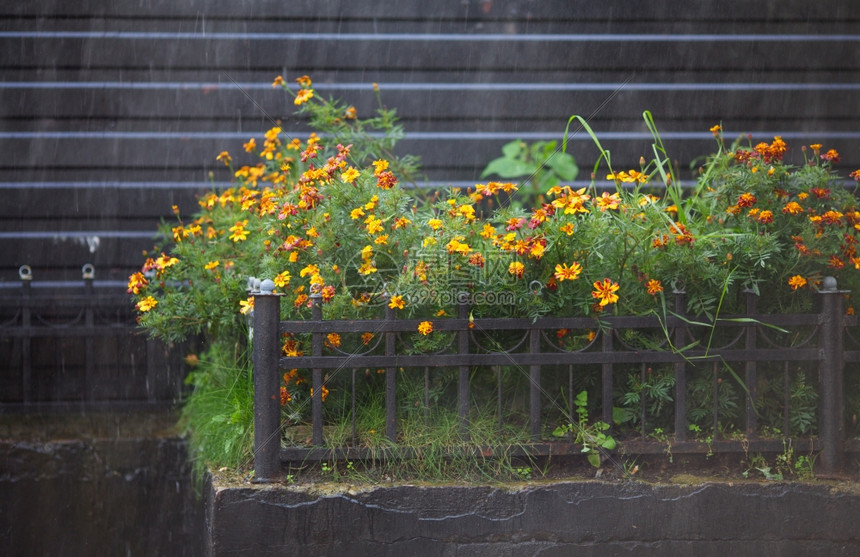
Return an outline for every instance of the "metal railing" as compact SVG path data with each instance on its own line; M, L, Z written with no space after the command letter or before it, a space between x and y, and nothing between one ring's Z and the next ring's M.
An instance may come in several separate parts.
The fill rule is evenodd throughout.
M385 436L394 443L397 439L397 372L404 368L452 368L457 370L457 409L462 437L468 439L470 412L470 372L475 369L513 366L528 374L528 429L532 440L525 450L532 456L580 453L582 447L569 441L548 441L542 438L542 406L546 397L540 385L543 368L567 366L571 384L568 400L573 401L572 385L575 374L586 366L599 366L602 421L613 424L613 392L616 367L640 366L643 379L647 365L672 365L674 376L674 430L670 441L672 453L782 451L784 439L758 437L756 380L759 369L783 361L785 382L784 437L789 434L789 364L812 366L818 373L818 437L792 440L797 450L820 451L816 472L822 475L840 474L844 468L846 449L843 391L845 361L860 362L860 351L843 349L846 329L855 319L844 314L844 291L838 291L835 279L827 277L820 287L820 312L809 314L756 314L756 295L747 292L747 315L718 318L716 324L684 317L685 293L674 291L675 311L664 316L584 318L565 317L472 319L463 296L455 318L434 319L432 329L453 334L454 340L446 350L431 354L407 354L401 334L414 334L421 320L397 318L394 311L387 308L384 320L323 320L320 295L311 295L312 319L304 321L280 321L280 297L271 281L256 281L250 292L254 298L253 341L255 404L255 478L262 483L276 478L283 463L336 458L360 458L368 453L355 445L334 450L323 448L324 434L322 386L338 370L377 368L385 370ZM312 438L309 446L282 447L283 436L279 390L282 369L311 369L311 408ZM718 424L718 369L730 363L743 370L745 427L743 439L721 439ZM713 433L708 443L688 438L687 379L691 370L713 369ZM377 346L357 354L323 349L329 333L360 334L366 330L382 336ZM640 437L621 441L627 455L664 452L666 445L646 438L644 397ZM574 351L563 348L548 333L563 329L598 331L587 345ZM281 357L281 334L310 336L311 355ZM644 347L625 344L624 331L655 330L655 336L664 338L662 346ZM482 340L498 333L520 331L522 336L508 350ZM804 331L803 340L784 345L774 341L768 331ZM714 330L735 330L721 346L710 346ZM567 417L572 423L575 414L571 403ZM499 397L498 419L505 418ZM353 405L355 400L355 376L353 371Z
M132 305L124 283L116 281L95 281L95 266L87 264L82 267L82 282L35 281L32 269L26 264L19 269L20 284L0 284L0 359L3 370L0 398L0 412L67 411L99 408L125 410L175 404L181 398L185 370L179 350L146 336L138 327Z

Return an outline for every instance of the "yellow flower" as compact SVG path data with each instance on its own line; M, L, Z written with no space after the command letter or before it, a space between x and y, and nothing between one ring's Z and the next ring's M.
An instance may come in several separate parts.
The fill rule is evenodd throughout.
M610 195L608 192L604 192L596 201L597 205L602 213L608 209L612 210L617 209L621 200L619 195L617 192Z
M427 223L430 228L434 230L438 230L442 226L443 222L439 219L429 219Z
M788 203L782 208L782 212L786 214L795 215L803 212L802 206L796 202L793 201Z
M243 147L245 151L249 153L253 152L256 148L256 142L254 138L252 138L254 137L250 138L248 142L243 144Z
M559 230L565 233L569 236L573 234L574 232L574 226L571 222L566 224L559 227Z
M297 94L294 100L294 104L298 106L307 102L314 97L314 93L312 89L300 89Z
M395 295L391 297L388 306L389 308L401 310L405 308L405 302L401 295Z
M345 182L352 184L360 175L359 171L352 167L351 167L341 174L341 179Z
M496 233L495 229L490 223L485 223L480 234L482 238L487 239L494 237Z
M797 290L807 285L807 280L800 275L796 275L791 277L788 281L788 285L791 286L792 290Z
M394 230L404 228L410 224L411 222L408 218L404 217L400 217L395 220L394 225Z
M276 276L273 281L277 287L283 288L289 285L291 278L291 274L287 271L283 271Z
M272 87L284 86L285 84L284 78L282 76L278 75L274 80L272 84Z
M418 326L418 331L423 335L429 335L433 330L433 326L432 322L428 321L422 321Z
M369 234L375 234L383 230L382 221L374 216L375 215L370 215L364 222L366 225L366 229Z
M352 210L350 214L351 219L356 220L364 216L365 216L364 210L360 207Z
M329 333L326 338L326 344L331 347L335 348L340 347L341 343L341 336L337 333Z
M155 298L151 296L147 296L136 305L136 307L142 314L149 311L157 306L158 302Z
M713 134L715 138L719 136L722 129L720 125L716 125L712 127L711 127L709 131Z
M248 231L243 228L247 225L248 221L246 218L246 220L236 222L236 224L228 229L233 234L228 238L235 243L246 240L248 235Z
M620 288L617 283L608 278L605 278L601 281L596 281L592 284L595 290L592 293L593 298L599 299L599 305L603 307L609 304L617 302L619 298L617 294L615 294Z
M205 270L213 270L219 266L221 261L217 260L216 260L208 262L205 266Z
M246 300L240 300L240 313L244 315L248 314L253 310L254 306L254 299L251 297Z
M312 86L312 82L308 75L303 75L295 79L296 83L302 88L308 88Z
M581 264L574 262L569 267L564 263L556 265L554 276L558 281L571 280L576 280L579 276L582 270Z
M374 171L374 175L378 176L384 171L388 169L389 165L388 161L380 159L380 160L373 161Z
M517 278L523 278L525 268L522 262L515 261L515 262L510 263L508 270L509 273Z
M309 264L300 271L300 277L303 278L309 274L312 276L314 275L318 275L320 270L318 266L313 264Z

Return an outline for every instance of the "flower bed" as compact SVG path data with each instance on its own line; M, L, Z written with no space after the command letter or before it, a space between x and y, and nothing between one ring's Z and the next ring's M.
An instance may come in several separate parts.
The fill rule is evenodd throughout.
M206 459L234 465L247 460L250 449L252 394L243 339L256 297L247 295L247 276L268 277L284 300L277 318L299 321L314 318L365 323L362 331L301 332L287 329L278 341L284 358L297 358L282 380L278 422L305 424L313 409L335 421L355 395L330 374L315 381L302 358L367 351L381 336L370 324L395 317L411 327L399 332L411 354L431 354L443 350L463 332L462 326L497 319L589 318L589 326L561 321L550 334L562 351L581 353L616 316L653 316L657 325L648 334L634 329L624 333L624 342L686 358L691 350L710 350L730 334L713 325L692 341L671 338L670 316L712 323L724 315L747 313L749 300L756 299L755 314L810 313L825 275L836 277L840 288L851 291L860 276L856 246L860 217L853 194L829 168L839 155L818 145L801 148L796 168L785 161L789 147L779 138L753 146L746 137L728 145L719 125L713 128L716 150L696 172L693 185L682 186L682 173L673 167L649 113L644 115L654 137L653 158L636 169L617 169L586 122L573 116L594 137L597 153L590 186L577 188L563 181L573 172L562 141L555 177L539 180L548 190L521 194L519 183L491 181L466 190L429 191L413 186L419 181L416 158L394 156L395 140L402 135L393 111L382 107L371 118L360 119L352 107L315 96L310 79L303 75L295 91L279 77L273 85L290 93L315 132L306 141L285 137L279 125L267 131L260 146L252 137L243 148L260 163L236 168L227 151L218 156L233 173L235 186L200 197L200 211L161 230L171 241L156 248L129 282L144 328L171 341L193 334L205 334L212 347L192 377L197 389L185 409ZM613 388L599 393L591 372L577 373L578 388L566 390L568 410L583 391L587 401L600 400L604 423L640 430L647 421L636 417L644 402L655 415L646 434L682 436L709 425L713 407L718 409L717 433L743 436L751 410L777 435L813 435L818 420L811 368L792 369L787 381L784 376L750 385L748 376L728 364L714 391L709 370L697 387L694 373L680 390L673 366L619 371ZM379 405L388 378L369 365L364 380L366 405ZM787 387L798 416L785 432L782 406L770 401ZM529 382L516 370L498 373L502 391L519 393ZM681 399L691 405L677 424L667 410ZM454 384L443 379L431 395L442 401ZM367 446L381 430L371 421L361 433ZM451 373L460 389L470 370L459 365ZM666 290L684 291L683 305L673 307ZM800 340L781 328L779 342L790 347ZM594 424L569 413L559 424ZM516 159L523 147L506 146L505 157ZM552 169L556 151L548 151L542 165ZM854 403L854 377L850 379L848 406ZM845 313L853 314L852 300L845 293ZM473 402L460 399L457 416Z

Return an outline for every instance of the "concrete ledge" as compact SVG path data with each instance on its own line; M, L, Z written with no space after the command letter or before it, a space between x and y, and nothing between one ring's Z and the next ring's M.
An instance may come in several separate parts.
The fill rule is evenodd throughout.
M723 557L727 554L783 557L797 555L860 555L860 492L852 484L744 483L710 483L699 485L657 485L633 482L613 483L582 481L524 485L511 490L489 487L444 487L400 486L322 495L291 487L238 488L212 485L207 506L208 549L213 556L335 555L414 556L603 556L610 555Z

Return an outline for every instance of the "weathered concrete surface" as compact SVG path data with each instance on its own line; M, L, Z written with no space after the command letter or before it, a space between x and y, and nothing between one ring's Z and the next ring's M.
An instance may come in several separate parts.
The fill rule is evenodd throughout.
M528 486L512 491L488 487L433 487L403 486L321 496L290 488L227 488L216 485L210 490L207 513L208 551L214 557L295 555L452 556L608 556L612 555L724 557L730 555L765 557L860 555L860 493L840 486L797 484L717 483L681 486L632 483L571 482Z
M175 433L145 430L140 424L133 428L99 419L96 424L78 417L54 417L55 425L46 425L44 417L22 428L19 417L4 416L0 421L0 556L90 556L94 555L193 556L203 554L203 500L195 498L185 444ZM62 438L73 432L76 438Z

